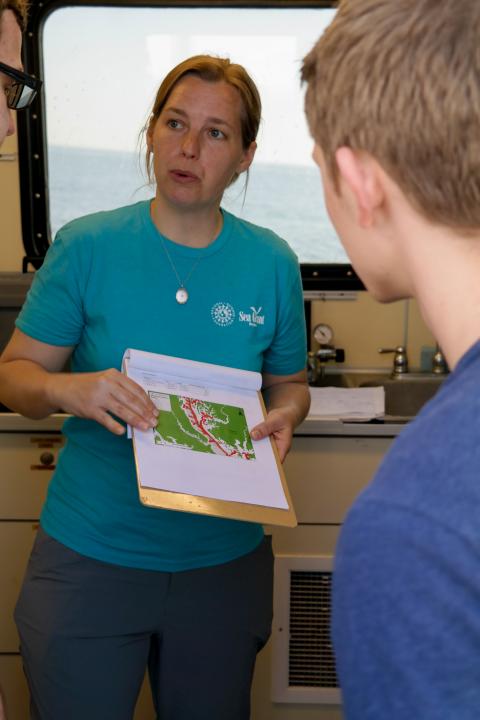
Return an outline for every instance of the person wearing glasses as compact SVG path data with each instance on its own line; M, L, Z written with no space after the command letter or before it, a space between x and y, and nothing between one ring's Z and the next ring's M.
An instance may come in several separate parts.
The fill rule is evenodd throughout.
M132 441L125 434L125 423L147 432L156 426L158 410L142 388L119 371L126 347L261 372L268 418L250 431L253 441L274 437L281 460L287 455L295 426L306 416L310 402L305 370L306 336L302 288L297 258L284 240L221 209L223 191L249 169L255 154L262 107L258 90L245 68L226 59L202 55L188 58L170 71L161 84L145 130L147 168L155 189L150 200L77 219L60 230L34 280L13 336L0 359L0 396L4 404L27 416L39 418L61 409L71 415L62 428L67 439L54 472L15 615L35 720L131 720L147 666L157 715L162 720L247 720L250 716L250 689L256 656L269 637L272 617L273 561L271 544L258 523L145 507L139 500ZM72 372L61 372L70 358Z
M0 147L6 137L13 134L15 129L12 110L20 110L29 106L41 84L38 80L24 73L22 69L21 49L22 45L22 33L25 29L27 10L27 4L22 0L0 0L0 143ZM6 720L6 707L1 686L0 689L0 720Z
M5 137L14 134L14 123L12 111L24 109L30 105L41 85L41 81L23 72L21 56L22 32L25 28L26 18L26 4L21 0L0 0L0 80L2 93L0 99L0 144L4 142Z

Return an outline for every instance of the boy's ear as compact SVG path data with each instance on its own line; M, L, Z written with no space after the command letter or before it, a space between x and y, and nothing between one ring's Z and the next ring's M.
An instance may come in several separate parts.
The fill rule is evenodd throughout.
M368 153L355 151L348 147L341 147L336 151L335 155L340 177L340 183L345 185L354 201L357 212L357 221L361 227L368 228L372 226L377 211L384 202L384 191L381 183L378 164Z

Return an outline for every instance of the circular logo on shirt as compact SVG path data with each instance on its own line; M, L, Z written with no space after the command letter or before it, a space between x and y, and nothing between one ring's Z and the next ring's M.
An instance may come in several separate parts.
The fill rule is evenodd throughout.
M235 311L233 307L230 303L226 302L219 302L214 304L211 310L211 315L213 320L217 325L222 327L226 327L230 325L234 322L235 318Z

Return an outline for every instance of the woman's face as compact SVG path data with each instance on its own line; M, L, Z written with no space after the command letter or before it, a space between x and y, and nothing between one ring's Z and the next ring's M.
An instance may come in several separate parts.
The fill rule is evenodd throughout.
M177 83L155 123L147 133L148 148L153 152L153 164L157 187L157 200L185 210L202 210L208 208L218 208L224 191L235 174L245 171L252 162L256 147L254 142L245 150L242 144L241 121L242 101L237 89L223 81L207 82L194 75L187 75Z

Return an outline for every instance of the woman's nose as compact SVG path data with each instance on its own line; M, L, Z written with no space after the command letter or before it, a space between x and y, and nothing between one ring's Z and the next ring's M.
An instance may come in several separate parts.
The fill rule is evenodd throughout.
M189 132L183 137L182 151L185 156L190 158L194 158L198 156L199 152L199 138L197 134L193 132Z

